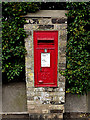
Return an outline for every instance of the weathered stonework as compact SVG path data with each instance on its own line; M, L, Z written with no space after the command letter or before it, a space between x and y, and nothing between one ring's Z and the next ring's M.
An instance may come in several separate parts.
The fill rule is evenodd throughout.
M26 78L27 96L27 107L30 114L43 114L43 119L45 114L46 115L48 119L55 118L56 115L57 119L61 118L62 120L64 111L65 95L65 77L60 74L59 71L60 70L65 70L66 62L66 54L65 49L66 51L67 35L67 20L65 15L66 11L63 10L62 13L59 9L58 13L57 12L57 10L55 10L51 12L51 10L50 10L47 17L46 15L44 19L44 15L46 14L46 10L45 9L45 13L43 9L40 16L39 17L37 12L35 15L35 13L25 16L26 18L27 24L24 25L24 28L28 36L29 37L25 39L25 45L27 52L27 54L25 58L26 68ZM36 88L34 86L34 63L33 46L33 31L36 30L58 30L58 67L58 87L56 88L50 87L52 88L47 87L47 88L40 87ZM56 16L54 14L54 19L53 16L53 12L54 12L58 14ZM59 17L58 19L58 15L59 13ZM50 17L49 15L50 13ZM61 17L60 16L61 13Z

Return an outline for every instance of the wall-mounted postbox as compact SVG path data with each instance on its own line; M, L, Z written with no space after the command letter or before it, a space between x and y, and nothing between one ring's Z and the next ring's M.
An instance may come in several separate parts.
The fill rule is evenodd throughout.
M34 83L35 87L57 87L57 71L58 55L58 31L34 31L33 35L34 41Z

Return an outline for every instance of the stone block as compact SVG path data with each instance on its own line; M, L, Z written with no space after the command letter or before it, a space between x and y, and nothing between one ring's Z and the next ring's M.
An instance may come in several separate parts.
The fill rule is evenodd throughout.
M66 46L60 46L59 49L59 54L61 55L66 53ZM60 58L59 60L61 60Z
M33 101L34 100L34 96L27 96L27 98L30 102L32 100Z
M59 70L60 72L60 70L65 71L66 68L64 67L60 67Z
M45 88L45 92L53 92L53 88Z
M60 24L60 30L66 30L67 28L67 24Z
M68 41L60 41L59 44L59 46L64 46L62 47L66 46L67 42Z
M29 30L33 30L33 26L29 24L25 24L24 26L24 30L27 30L25 31Z
M52 18L52 24L61 24L66 22L68 20L65 18Z
M59 85L59 87L62 88L66 87L65 86L65 82L61 82L60 80Z
M55 109L54 110L50 110L50 113L63 113L63 110L59 110Z
M39 109L34 109L32 108L31 110L29 106L28 111L30 114L41 114L43 112L38 108Z
M46 25L51 24L51 19L49 18L43 18L45 19L42 18L37 19L39 20L39 24L42 25Z
M28 109L31 110L35 110L35 106L33 105L28 105Z
M59 99L60 102L64 103L65 101L65 97L64 96L60 96Z
M28 83L27 84L28 87L33 87L34 86L33 83L33 78L32 80L30 76L30 79Z
M32 31L28 30L26 30L26 34L29 36L30 35L32 35Z
M33 96L34 98L35 93L32 91L28 91L27 96Z
M65 69L66 65L65 63L60 63L59 66L59 68L64 67ZM66 56L62 56L60 57L64 57Z
M66 57L61 57L60 62L61 64L65 64L66 62Z
M26 20L27 24L39 24L39 20L36 18L28 18L30 19Z
M47 29L54 29L54 25L39 25L39 29L44 29L42 30Z
M37 87L39 88L34 88L34 91L39 92L44 92L45 90L45 88L41 87L42 88Z
M31 100L27 100L27 103L30 107L30 105L34 105L35 103L35 101L31 101L33 100L29 101Z
M44 109L43 108L42 113L45 114L49 113L49 110L48 109Z

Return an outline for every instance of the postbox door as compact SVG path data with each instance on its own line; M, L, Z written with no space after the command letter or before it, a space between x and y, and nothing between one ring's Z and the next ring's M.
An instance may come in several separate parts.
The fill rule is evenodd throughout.
M55 68L54 70L55 64L54 66L55 62L55 56L54 58L55 53L54 52L56 51L52 50L47 50L47 53L44 52L44 50L38 50L37 53L38 51L37 55L38 53L38 58L41 58L37 60L38 69L37 70L37 78L38 82L37 80L39 86L40 86L44 85L42 86L46 85L49 86L47 85L51 85L51 86L55 84L55 75L56 77L55 72Z
M39 31L37 32L38 31L34 32L34 36L35 34L34 39L34 79L35 79L34 83L35 87L57 87L57 65L58 53L57 51L58 49L57 43L58 39L57 41L58 37L58 32L54 31L55 32L50 31L48 32ZM38 36L39 34L39 38L38 40ZM38 41L39 39L39 43Z

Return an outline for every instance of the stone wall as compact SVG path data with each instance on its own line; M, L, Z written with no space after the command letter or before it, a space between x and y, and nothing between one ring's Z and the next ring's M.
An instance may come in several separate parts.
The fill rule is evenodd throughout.
M9 112L13 114L14 112L14 114L19 112L20 113L22 114L24 112L25 114L25 112L29 113L28 112L26 108L26 99L27 101L26 94L26 83L24 82L17 82L11 83L13 82L6 84L5 83L2 87L2 112L8 113ZM82 96L75 95L68 93L66 94L65 101L65 112L68 113L66 112L70 113L68 112L72 113L71 112L75 113L79 112L80 114L80 112L85 113L90 113L90 92L88 92L88 95L83 95L85 96L81 95Z
M65 77L60 74L59 71L61 70L65 70L66 62L66 56L65 49L66 51L67 33L67 19L65 15L66 11L62 10L55 10L51 11L47 10L42 10L36 13L29 14L25 16L27 24L24 25L24 28L28 36L25 40L25 45L27 52L25 59L26 67L26 77L27 95L27 106L29 113L40 114L46 114L48 117L53 118L56 116L59 118L62 118L63 116L64 111L65 95ZM35 88L34 85L34 63L33 46L33 31L36 30L58 30L58 35L59 33L58 40L58 86L57 88L49 87L45 88L41 87ZM55 13L57 14L54 14Z

